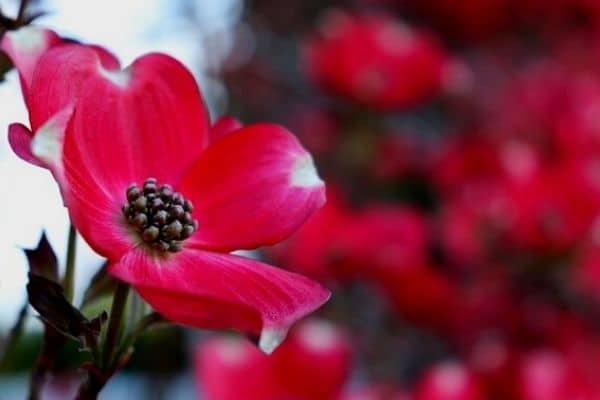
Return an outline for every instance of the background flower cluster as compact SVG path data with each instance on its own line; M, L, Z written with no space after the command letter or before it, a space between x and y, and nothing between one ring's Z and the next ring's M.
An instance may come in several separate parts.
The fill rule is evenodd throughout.
M286 242L259 250L261 259L316 279L332 291L332 299L312 317L298 324L271 357L260 353L251 342L236 336L211 334L193 335L178 328L157 329L144 337L128 369L153 377L156 387L172 385L172 377L190 369L201 400L598 400L600 396L597 368L600 353L600 3L594 0L339 0L328 2L313 0L248 0L225 55L220 50L222 37L210 37L206 75L222 84L228 96L219 96L219 87L200 86L219 100L212 104L213 117L231 113L245 123L267 120L285 125L311 151L328 191L326 205ZM27 347L23 346L8 370L27 367ZM203 8L202 2L181 2L182 9ZM189 12L190 29L201 29Z
M324 282L335 294L321 316L330 322L315 322L298 329L298 339L327 326L330 332L308 341L312 350L300 349L292 338L276 359L261 361L278 372L238 380L258 382L256 390L285 382L288 394L241 396L247 398L335 399L334 388L345 392L341 399L532 399L600 399L595 363L599 354L598 320L600 284L600 84L598 27L600 8L595 1L475 0L443 1L347 1L323 8L319 2L292 2L280 7L273 1L252 2L247 17L256 34L256 52L246 65L223 73L232 93L231 106L251 118L267 116L288 125L314 153L329 190L327 205L285 244L263 251L266 257ZM216 388L226 375L241 366L215 362L227 344L208 342L199 353L199 378L211 399L237 398ZM321 388L319 395L287 382L291 375ZM300 366L280 366L289 358L307 358ZM319 361L310 361L316 349L321 349ZM306 365L327 365L326 373Z

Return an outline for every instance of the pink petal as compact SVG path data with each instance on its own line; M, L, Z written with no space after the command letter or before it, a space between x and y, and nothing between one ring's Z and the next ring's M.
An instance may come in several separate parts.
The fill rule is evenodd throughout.
M111 265L109 271L118 278L131 283L145 300L168 319L186 325L202 328L226 328L260 334L259 346L266 353L273 351L283 340L291 324L322 305L330 296L329 291L305 277L276 268L247 258L186 248L182 252L166 257L155 257L140 249L135 249L124 256L119 263Z
M107 51L97 46L67 45L62 45L49 50L39 58L31 84L31 91L36 94L29 99L29 114L34 135L31 145L31 153L39 162L50 169L64 192L66 184L63 172L62 161L63 142L66 130L83 87L89 79L99 74L103 64L111 68L118 67L118 60Z
M368 386L360 387L352 387L347 389L339 398L339 400L379 400L383 399L390 400L414 400L410 394L403 390L387 383L373 383Z
M32 130L36 132L39 127L68 105L75 105L79 98L84 87L89 79L101 76L102 71L107 71L101 66L105 63L113 68L118 61L107 52L98 47L71 44L56 47L48 51L40 57L38 64L31 82L31 91L36 94L29 101L29 110Z
M308 320L292 330L284 343L270 356L266 356L248 342L235 337L218 337L202 342L195 353L195 366L197 381L206 397L212 400L280 400L284 399L305 400L328 400L337 399L339 390L346 381L351 368L350 355L351 343L338 329L324 321L312 321Z
M211 144L224 136L237 130L243 127L242 123L233 117L229 116L223 116L216 121L211 128L209 133L210 137Z
M86 47L90 48L96 52L100 60L102 67L107 70L112 71L118 71L120 68L120 63L117 57L109 51L101 46L95 45L86 45Z
M177 184L183 174L200 155L208 140L208 117L194 78L179 62L165 55L150 54L136 60L133 65L120 72L108 71L101 69L87 81L80 97L70 130L76 138L77 145L71 149L80 153L80 161L104 188L119 196L124 195L126 187L133 182L140 183L148 177L156 177L160 183Z
M63 194L67 184L64 175L62 160L63 143L66 131L74 111L72 106L68 105L56 113L41 126L37 130L30 143L31 149L31 153L42 165L49 168L59 185Z
M415 400L433 400L437 399L452 400L482 400L487 397L482 394L479 380L472 371L458 361L441 361L429 367L415 389Z
M282 386L283 392L277 399L292 398L300 400L327 399L337 399L339 394L351 371L351 360L352 344L344 332L328 321L313 319L307 319L291 331L284 344L268 359L272 365L276 380ZM308 386L306 382L312 382Z
M65 131L73 112L73 106L77 100L82 87L88 78L98 74L99 65L104 65L108 68L118 68L118 60L107 51L97 46L64 45L49 49L42 55L36 59L35 71L30 79L30 85L29 90L36 95L28 99L28 106L33 133L24 134L20 128L12 128L9 137L15 151L27 161L50 169L63 189L65 184L62 171L61 156Z
M33 135L29 129L20 123L14 123L9 126L8 137L9 144L14 152L23 160L32 164L45 168L45 164L39 160L37 158L31 151L31 143Z
M126 188L133 182L140 184L148 177L156 177L160 183L176 184L184 173L199 156L207 142L208 118L196 84L192 76L179 62L165 55L151 54L138 59L132 66L123 71L116 72L97 67L97 72L86 81L66 136L63 159L66 180L72 190L67 199L73 221L83 236L96 251L109 258L118 259L132 246L132 238L123 224L120 207L126 202ZM73 59L66 59L66 63L76 62L80 57L73 53Z
M91 73L97 73L98 59L103 67L108 70L119 69L119 60L107 50L99 46L92 45L86 46L72 44L68 45L53 31L34 26L27 26L15 31L10 31L6 33L0 42L0 49L7 53L18 70L22 86L24 97L29 108L31 101L43 105L45 118L34 118L33 131L55 112L61 109L69 102L73 102L76 89L80 86L81 80ZM38 65L44 56L52 49L64 43L67 47L85 47L95 52L95 57L85 53L88 57L77 62L63 63L67 59L56 54L43 62L44 66L41 71L37 70ZM31 91L36 92L35 98L29 99L27 94ZM54 92L47 90L47 86L59 90ZM33 87L35 80L39 81L37 87ZM42 76L35 79L38 74ZM46 92L52 92L49 96ZM65 96L65 92L70 95ZM52 75L48 76L49 71Z
M35 26L26 26L14 31L7 31L0 42L0 50L4 51L11 59L18 71L25 100L28 104L28 95L32 80L34 70L40 57L49 49L54 46L62 43L62 39L53 31Z
M203 342L195 354L195 365L196 381L205 397L212 400L258 400L266 400L281 399L279 383L273 373L272 358L262 353L247 341L232 337L216 337Z
M76 101L83 85L89 77L97 73L100 62L98 51L78 45L63 45L48 50L37 59L37 65L30 83L30 91L36 94L29 99L28 106L33 134L28 137L10 131L11 143L21 146L17 153L28 161L51 170L64 191L65 182L63 177L61 157L65 132L73 112L73 105ZM110 63L110 57L108 52L104 51L105 62Z
M200 222L199 230L189 241L198 247L220 250L249 249L278 242L290 235L325 202L324 184L318 176L311 157L302 147L295 137L282 127L270 124L255 124L229 134L210 146L185 177L179 190L195 204L195 216Z
M121 210L121 206L125 201L125 193L110 190L103 181L99 180L86 165L79 152L79 145L75 134L68 132L64 141L63 161L64 175L66 182L63 192L64 201L67 206L71 219L79 232L93 249L98 253L110 259L118 259L135 245L136 237L130 234Z

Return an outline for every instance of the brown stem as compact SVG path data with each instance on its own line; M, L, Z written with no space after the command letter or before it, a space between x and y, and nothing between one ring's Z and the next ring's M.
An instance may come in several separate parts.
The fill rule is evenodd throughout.
M100 392L106 383L108 379L104 378L92 371L90 371L86 380L79 389L79 390L74 400L96 400Z
M109 319L109 324L103 348L102 368L107 369L111 367L121 329L125 309L129 292L129 285L125 283L119 282L115 291Z
M23 21L24 23L25 16L25 12L28 4L28 0L21 0L21 1L16 19L17 26L18 25L20 25Z
M125 283L119 282L115 290L109 318L109 322L102 350L102 354L98 357L94 357L95 365L88 367L88 373L86 379L79 389L76 400L95 400L102 389L118 368L114 363L119 361L115 359L118 339L120 334L130 286Z
M15 324L12 328L6 340L2 345L0 349L0 372L5 368L9 358L11 351L18 342L23 330L24 325L27 314L28 307L28 303L26 302L20 311L17 320Z
M70 224L68 239L67 255L66 262L65 275L63 279L63 287L65 292L65 296L68 301L71 302L73 301L74 290L75 268L76 251L77 241L77 233L73 224Z
M51 326L48 324L44 324L44 336L41 351L30 379L28 400L39 400L41 393L46 380L47 374L53 370L55 365L55 356L58 349L63 346L65 339L63 335Z

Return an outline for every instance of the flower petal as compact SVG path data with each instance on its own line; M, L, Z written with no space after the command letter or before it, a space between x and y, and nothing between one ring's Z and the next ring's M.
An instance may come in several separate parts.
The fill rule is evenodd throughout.
M190 241L195 247L227 251L238 249L249 249L278 242L290 235L315 211L325 202L324 184L318 176L311 157L303 148L294 136L282 127L271 124L256 124L241 129L225 136L209 147L183 180L179 190L194 203L196 217L201 225Z
M148 177L155 177L162 183L176 184L184 173L200 155L207 141L208 118L196 84L192 76L179 62L165 55L151 54L135 60L133 65L123 71L109 71L97 66L95 75L88 78L82 91L66 135L63 160L66 179L72 193L67 193L66 203L69 207L74 223L91 247L103 256L117 260L135 243L122 218L121 207L125 202L126 188L133 182L140 184ZM66 59L66 63L76 62L80 58L74 55L73 59Z
M229 328L261 335L259 345L264 352L270 353L280 344L291 324L322 305L330 296L329 291L305 277L270 266L248 258L186 248L181 252L168 257L153 256L141 249L132 250L118 262L109 267L109 272L118 278L134 285L139 294L160 313L170 320L186 325L202 328Z
M105 70L112 71L117 71L121 68L120 63L116 56L106 49L100 46L96 45L86 45L86 47L90 48L95 51L99 58L102 66Z
M65 183L62 171L62 164L61 160L64 136L68 124L73 113L73 106L76 102L83 86L88 78L98 73L99 65L104 65L108 68L118 68L118 60L107 51L97 46L64 45L48 49L36 59L35 71L29 79L31 93L36 93L27 102L33 134L23 131L24 126L15 125L9 129L9 139L14 150L27 161L39 166L50 169L59 183L63 192ZM19 33L33 35L37 30L32 33L27 30Z
M38 128L30 143L32 155L44 165L50 169L59 184L61 191L65 190L67 184L64 175L62 160L62 155L64 138L66 131L74 110L72 106L67 106L58 112L49 119L45 124Z
M64 200L69 212L71 219L79 232L91 247L98 253L110 259L117 260L121 257L135 245L135 237L130 234L121 210L125 195L116 191L110 191L111 187L94 174L94 170L88 167L81 153L77 135L69 129L65 137L63 153L63 171L66 184L63 191Z
M25 100L28 104L28 95L32 80L34 70L40 57L49 49L54 46L62 43L62 39L53 31L35 26L26 26L14 31L9 31L5 33L0 42L0 50L4 51L11 59L18 71Z
M19 123L14 123L9 125L8 136L8 140L11 147L15 154L25 161L40 167L46 168L46 165L33 154L31 150L31 143L33 136L32 132L25 126Z
M244 126L235 118L230 116L223 116L216 121L213 125L210 130L210 142L213 143L222 137L239 129Z
M122 198L123 194L111 192L105 187L104 183L91 173L77 149L77 143L75 135L67 133L63 155L64 176L67 183L62 193L69 212L71 220L88 244L98 253L109 259L117 260L121 257L135 245L135 237L129 234L128 228L121 212Z
M273 371L272 358L262 353L247 341L236 337L226 336L217 336L202 342L196 353L195 360L197 383L200 384L205 398L216 400L238 400L242 398L246 400L265 400L282 399L280 386Z
M113 69L118 62L110 53L98 47L71 44L56 47L48 51L40 57L31 82L31 91L36 95L31 97L28 105L32 130L36 132L38 128L44 124L57 113L69 105L75 105L80 97L82 91L89 79L100 76L101 72L106 70L102 65L107 64Z
M208 117L194 78L178 61L165 55L150 54L138 59L127 69L117 72L100 69L96 75L87 81L78 103L71 127L79 145L72 150L81 152L81 161L105 188L123 195L127 186L133 182L140 183L147 178L153 176L163 183L177 184L186 170L198 159L208 140Z

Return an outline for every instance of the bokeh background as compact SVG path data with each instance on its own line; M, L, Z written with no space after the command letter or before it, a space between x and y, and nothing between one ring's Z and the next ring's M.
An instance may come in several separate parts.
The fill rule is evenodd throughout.
M164 51L180 59L195 73L213 118L230 113L245 123L272 121L288 127L312 153L328 188L328 203L297 233L280 245L259 250L254 256L321 281L334 292L329 303L291 332L288 340L270 358L259 353L250 342L237 336L162 326L144 336L130 365L110 383L100 398L243 400L600 400L597 368L600 350L600 2L593 0L295 0L97 1L38 0L31 6L46 13L36 23L50 27L66 37L107 46L126 63L145 51ZM0 134L0 211L0 337L6 335L25 301L26 263L21 247L33 247L44 229L62 261L68 224L55 184L47 173L25 164L11 153L4 136ZM34 362L41 335L38 322L30 316L26 334L0 372L0 400L25 397L28 369ZM6 73L0 87L0 125L26 120L15 71ZM80 242L77 277L79 297L102 261ZM47 398L66 398L72 377L58 370ZM61 366L66 370L78 361L76 348L66 349ZM6 14L16 13L18 3L4 0L0 4Z

